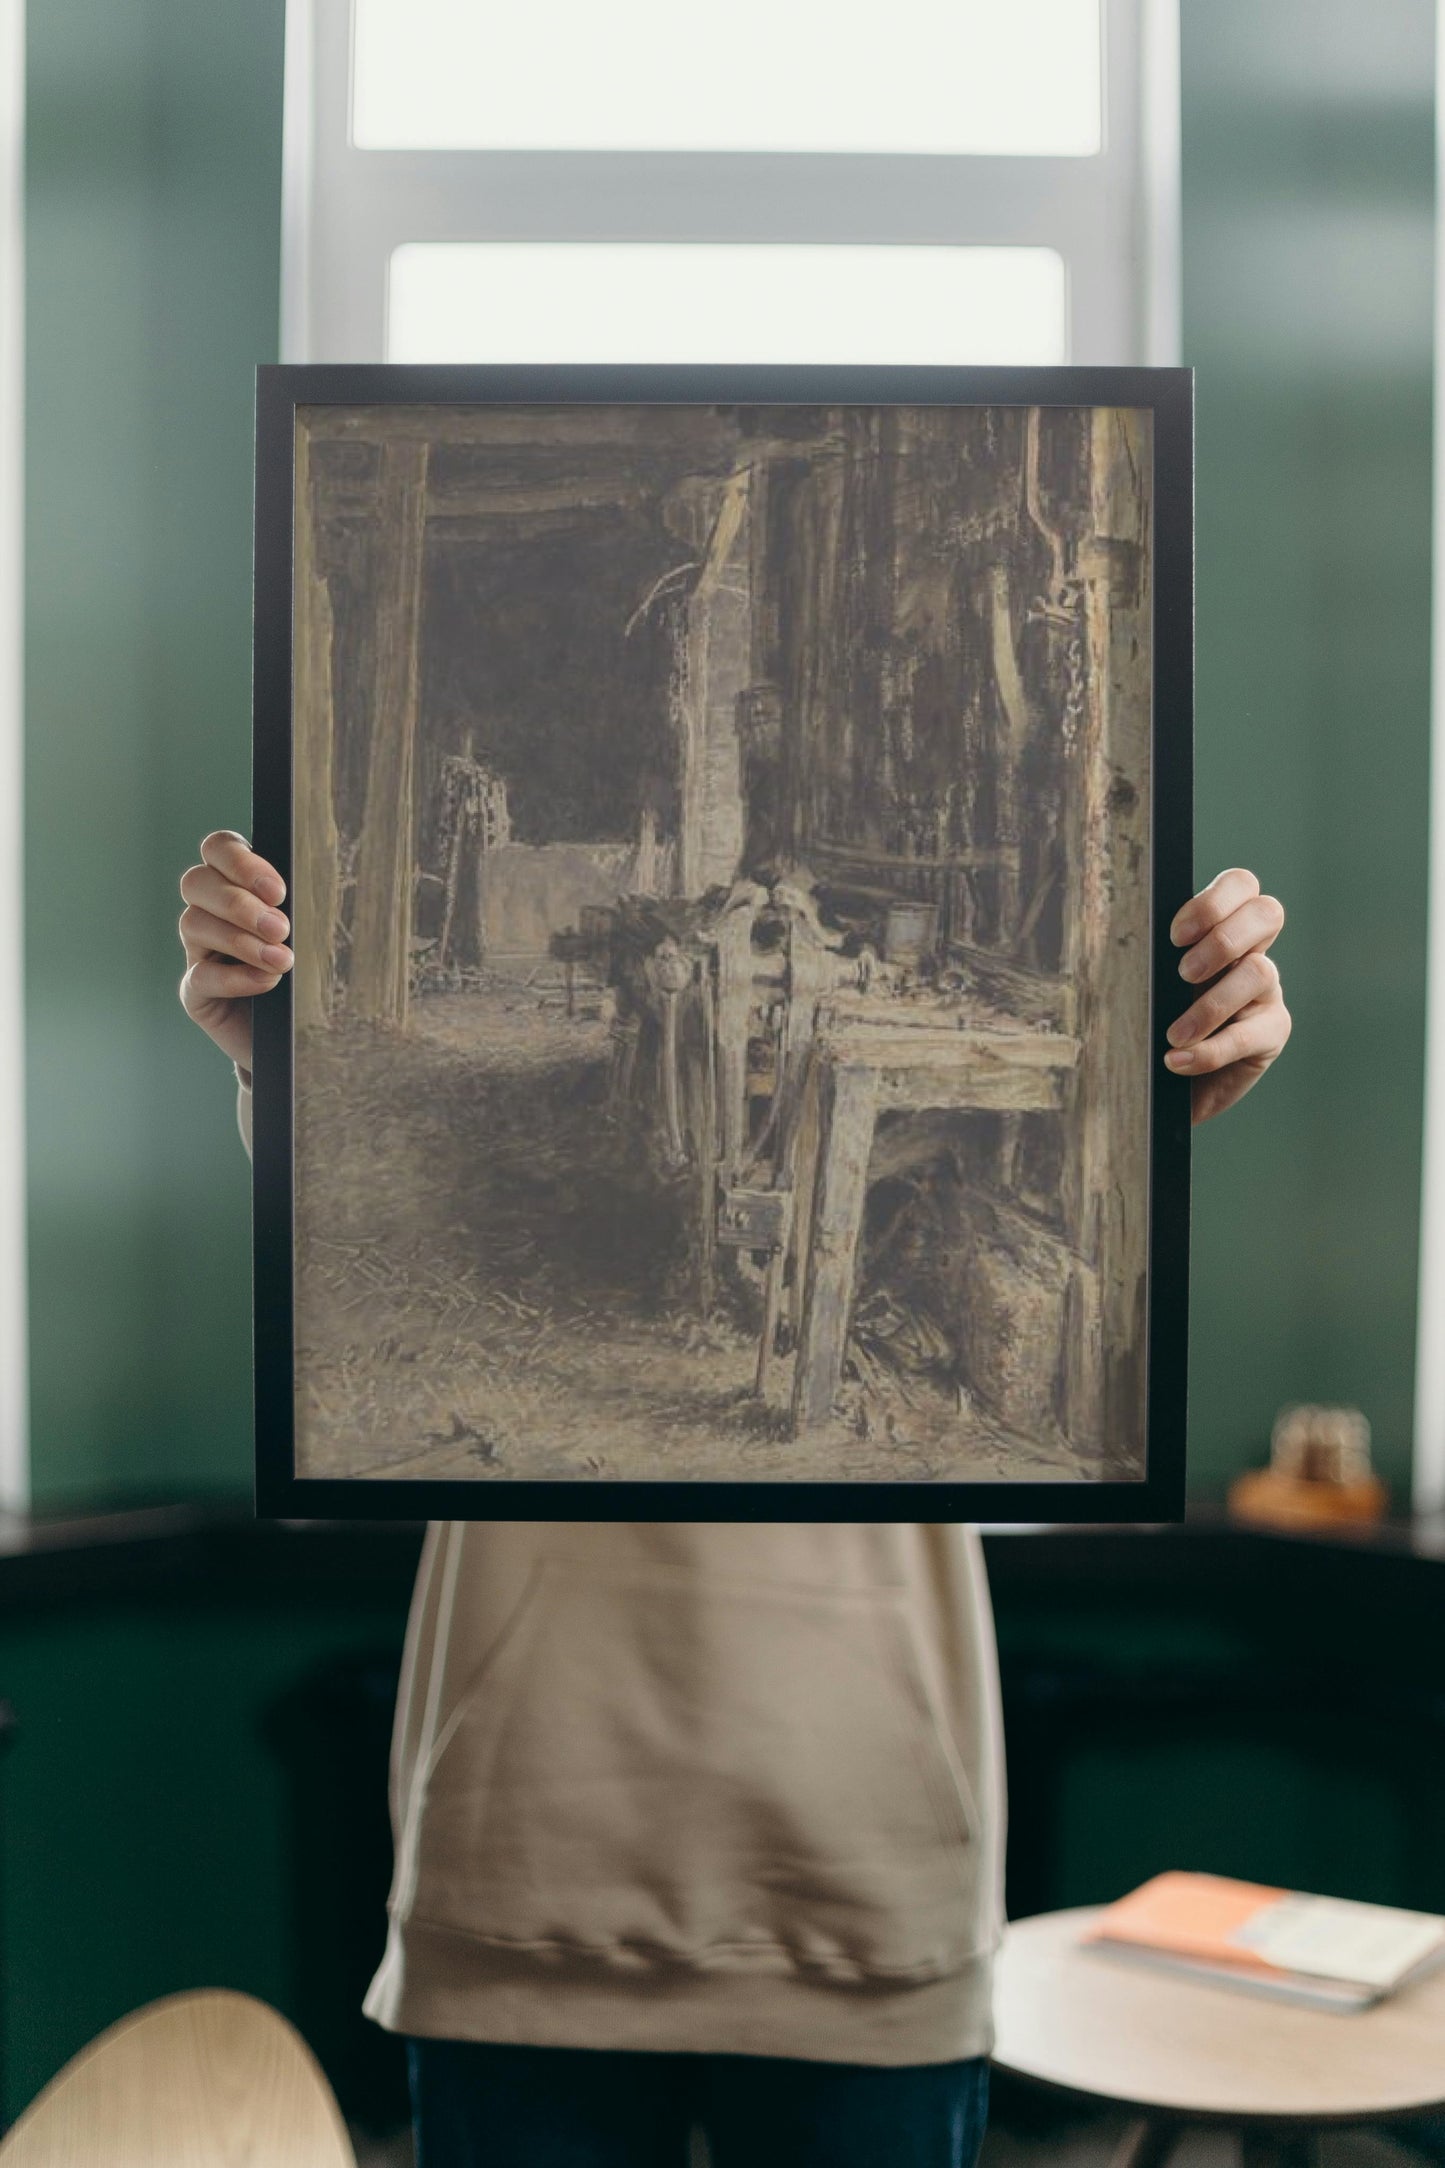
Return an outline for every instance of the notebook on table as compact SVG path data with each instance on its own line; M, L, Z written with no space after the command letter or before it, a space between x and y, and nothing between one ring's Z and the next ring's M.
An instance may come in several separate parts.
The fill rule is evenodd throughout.
M1099 1953L1318 2008L1343 2011L1364 2009L1424 1974L1445 1957L1445 1917L1379 1905L1312 1895L1197 1873L1171 1872L1158 1875L1104 1911L1084 1939Z

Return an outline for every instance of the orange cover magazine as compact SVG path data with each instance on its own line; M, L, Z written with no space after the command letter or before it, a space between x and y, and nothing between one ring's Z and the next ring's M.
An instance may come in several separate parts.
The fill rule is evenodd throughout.
M1401 1909L1300 1893L1206 1874L1171 1872L1157 1876L1103 1912L1085 1938L1109 1954L1130 1957L1250 1990L1336 2009L1362 2008L1397 1989L1445 1957L1445 1918Z

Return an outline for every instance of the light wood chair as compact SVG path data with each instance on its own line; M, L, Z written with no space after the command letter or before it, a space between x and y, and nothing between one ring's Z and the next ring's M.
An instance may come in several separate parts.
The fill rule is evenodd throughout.
M43 2091L0 2144L0 2168L356 2168L355 2156L328 2081L306 2045L287 2021L260 2001L229 1991L184 1993L149 2005L112 2026L73 2059Z

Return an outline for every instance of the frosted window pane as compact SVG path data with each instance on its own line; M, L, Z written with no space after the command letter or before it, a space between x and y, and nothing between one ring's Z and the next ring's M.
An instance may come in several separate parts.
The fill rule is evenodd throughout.
M730 0L723 10L662 0L555 0L544 8L514 0L354 0L353 141L361 148L425 148L859 152L1088 156L1101 147L1101 46L1099 0L897 0L849 19L833 0Z
M422 243L400 247L390 261L387 358L400 362L578 362L947 364L1062 363L1067 357L1065 265L1057 252L1042 248L622 244Z

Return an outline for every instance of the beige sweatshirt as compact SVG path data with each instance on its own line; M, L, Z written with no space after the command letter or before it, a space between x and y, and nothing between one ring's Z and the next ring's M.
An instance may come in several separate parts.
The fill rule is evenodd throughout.
M387 1949L365 2006L387 2028L426 2036L582 2047L744 2053L881 2064L937 2062L989 2050L991 1956L1000 1932L1004 1808L996 1662L985 1576L976 1534L956 1526L472 1522L429 1528L409 1620L393 1747L392 1804L396 1858Z

